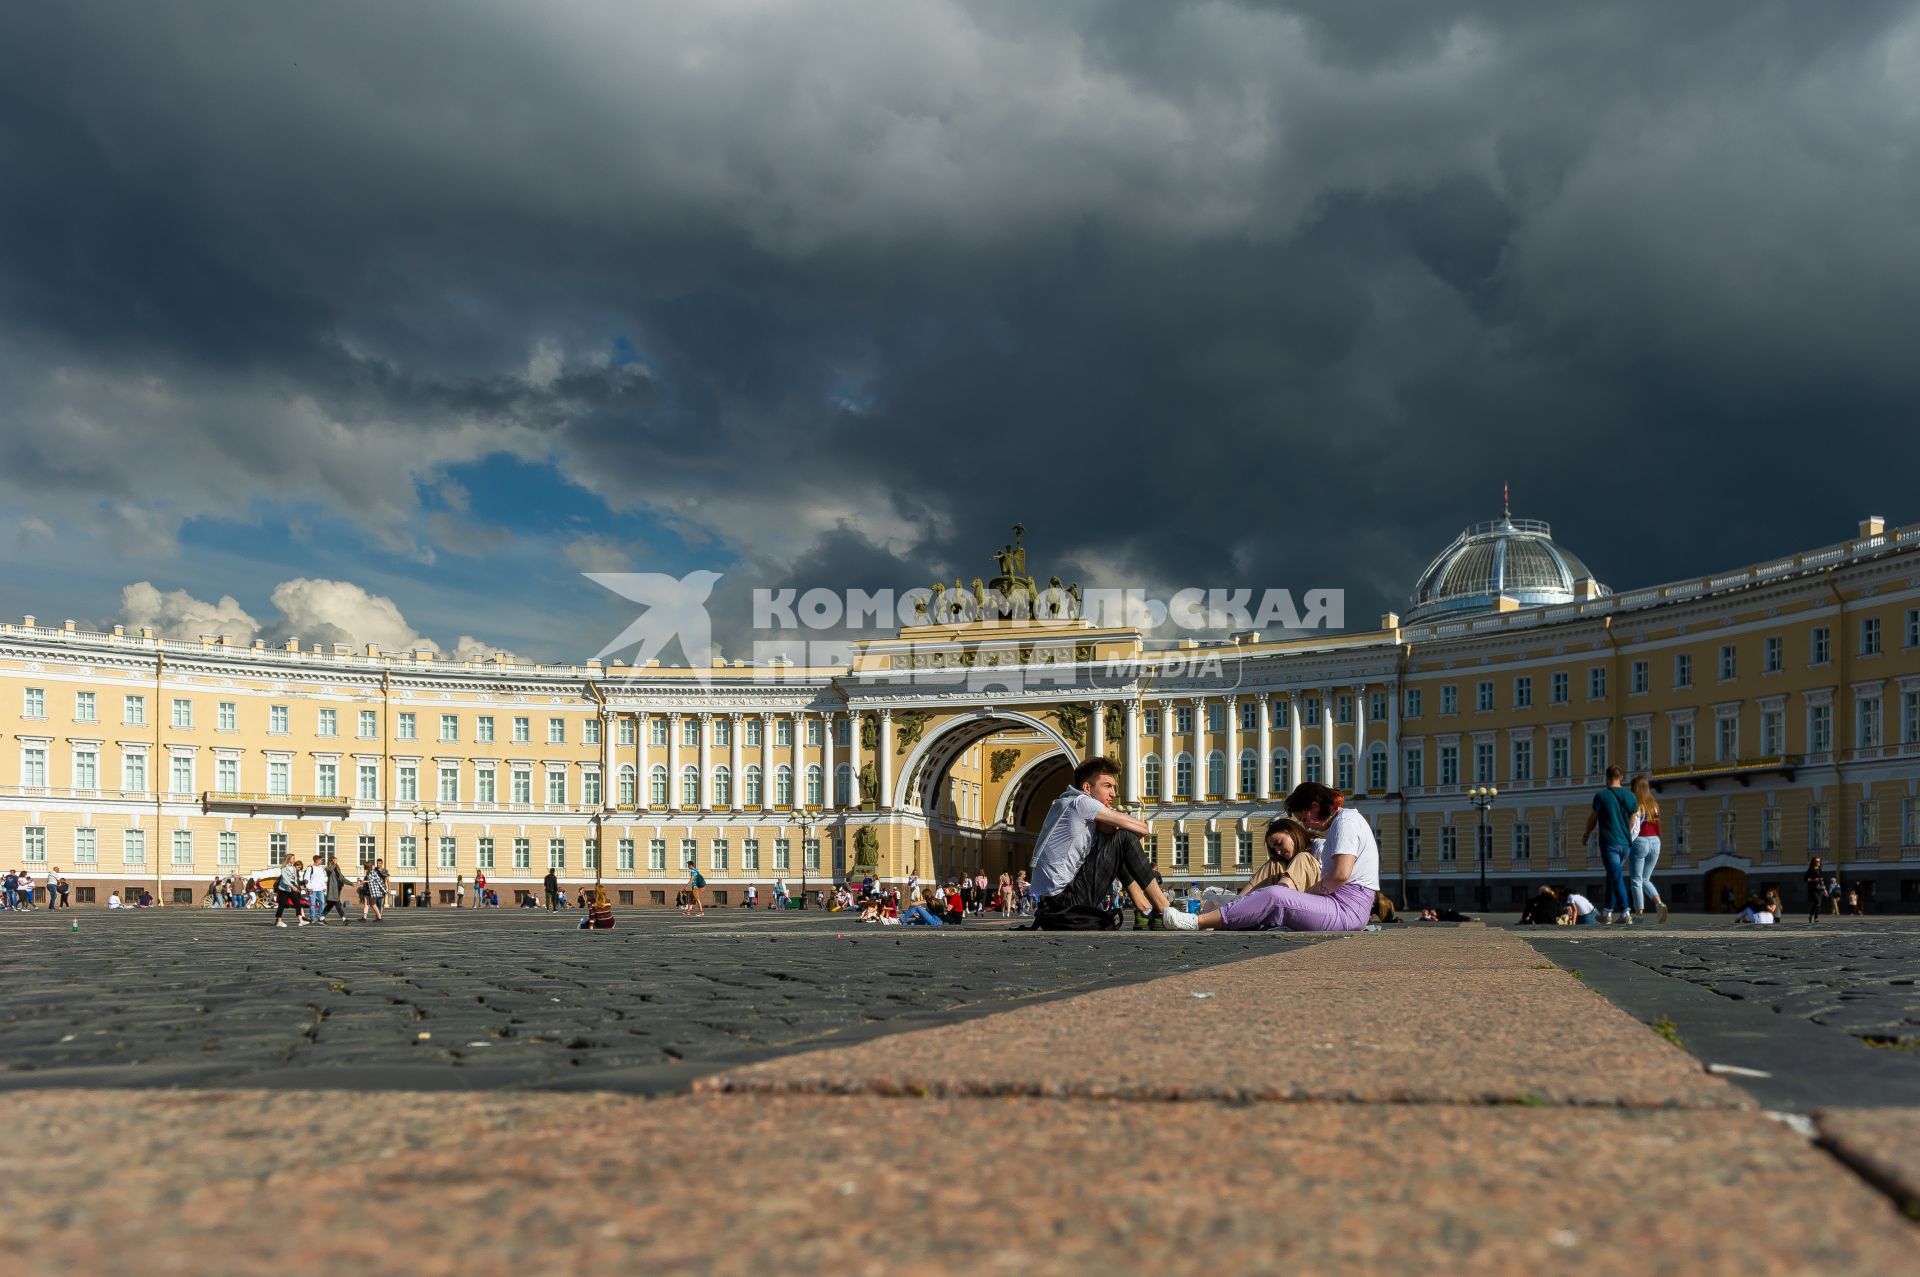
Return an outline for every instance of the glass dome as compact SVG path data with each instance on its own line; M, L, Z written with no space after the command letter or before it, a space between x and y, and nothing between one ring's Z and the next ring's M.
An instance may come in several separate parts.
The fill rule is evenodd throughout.
M1425 570L1412 597L1405 620L1408 624L1497 609L1499 599L1508 598L1521 607L1537 607L1571 602L1582 595L1575 590L1576 582L1592 579L1592 573L1578 556L1553 541L1548 522L1514 519L1505 511L1500 519L1466 528ZM1611 592L1595 581L1586 597L1598 597Z

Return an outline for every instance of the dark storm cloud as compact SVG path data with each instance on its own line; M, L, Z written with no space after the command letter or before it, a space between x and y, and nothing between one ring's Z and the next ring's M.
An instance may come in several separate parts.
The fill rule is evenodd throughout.
M402 547L438 536L415 491L441 468L497 450L550 459L619 508L644 508L741 565L724 584L912 585L979 574L1015 519L1028 523L1034 566L1098 584L1347 586L1355 624L1394 604L1460 524L1491 515L1503 479L1612 585L1647 583L1838 539L1869 509L1904 519L1917 382L1907 336L1920 293L1915 126L1920 110L1920 22L1912 4L997 4L311 7L206 4L15 6L0 18L0 413L0 454L17 502L78 493L166 522L249 498L324 502Z

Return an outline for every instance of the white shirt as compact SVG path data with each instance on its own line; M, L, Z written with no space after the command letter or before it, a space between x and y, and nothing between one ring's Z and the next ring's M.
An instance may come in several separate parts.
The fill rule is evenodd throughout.
M109 898L108 907L111 909L119 909L124 907L120 897L117 893L111 893Z
M305 877L307 889L311 892L322 893L326 891L328 879L325 866L316 864L307 869Z
M1773 925L1776 920L1770 911L1763 909L1758 911L1746 907L1737 918L1737 922L1758 925Z
M1031 874L1032 888L1036 895L1043 898L1056 895L1070 885L1092 848L1095 820L1104 805L1083 790L1070 787L1056 799L1049 810L1037 839Z
M1567 900L1575 908L1577 917L1584 917L1593 912L1595 908L1590 900L1580 893L1569 893Z
M1372 830L1365 818L1355 811L1343 809L1335 815L1319 848L1323 876L1331 875L1336 855L1350 855L1354 857L1354 865L1348 881L1376 890L1380 890L1378 846Z

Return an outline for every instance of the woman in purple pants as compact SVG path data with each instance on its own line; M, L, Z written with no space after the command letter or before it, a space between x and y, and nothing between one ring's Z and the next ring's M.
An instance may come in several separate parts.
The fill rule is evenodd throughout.
M1322 838L1318 849L1324 874L1319 882L1304 892L1283 884L1260 888L1197 918L1172 910L1165 915L1165 924L1179 930L1214 929L1245 930L1280 929L1319 932L1360 931L1368 925L1379 886L1379 854L1374 834L1363 816L1344 809L1340 791L1311 781L1299 785L1284 802L1285 811Z

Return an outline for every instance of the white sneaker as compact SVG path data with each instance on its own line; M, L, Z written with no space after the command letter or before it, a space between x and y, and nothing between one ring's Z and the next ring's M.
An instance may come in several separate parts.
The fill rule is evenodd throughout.
M274 924L277 928L285 929L287 925L283 920L277 920Z
M1162 925L1170 930L1185 931L1198 931L1198 918L1183 909L1174 909L1162 913Z
M309 922L305 919L301 919L298 923L298 927L305 927L309 925Z

